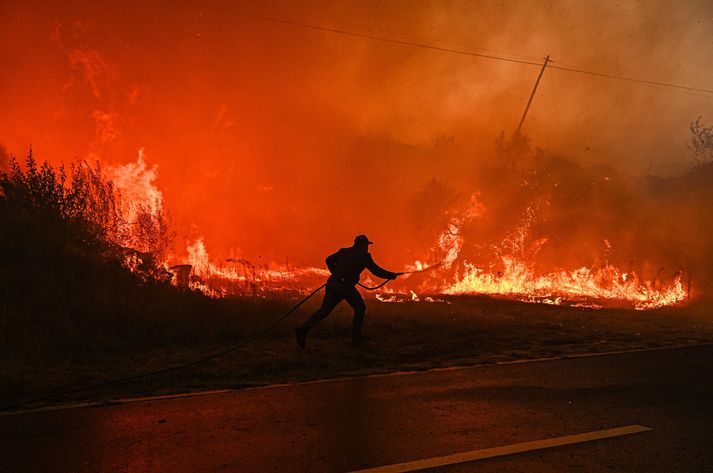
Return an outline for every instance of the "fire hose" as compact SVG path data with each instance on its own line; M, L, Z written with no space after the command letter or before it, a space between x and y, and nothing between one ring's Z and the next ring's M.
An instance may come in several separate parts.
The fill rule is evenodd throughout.
M280 325L285 319L317 293L327 286L327 282L314 290L295 305L264 330L244 340L239 344L188 363L146 372L113 379L102 382L61 391L0 407L0 411L14 410L20 407L57 398L66 395L140 379L144 379L201 365L229 354L238 350L258 339L263 337ZM377 286L371 287L358 283L360 287L371 291L379 289L392 280L387 278ZM437 264L419 270L396 273L398 275L417 273L433 269L441 264Z

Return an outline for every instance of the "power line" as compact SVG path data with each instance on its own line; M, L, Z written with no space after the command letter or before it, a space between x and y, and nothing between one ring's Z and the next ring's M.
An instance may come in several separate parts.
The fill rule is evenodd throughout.
M431 38L426 36L410 33L388 31L376 26L340 19L335 21L341 30L350 27L355 27L362 31L375 31L374 35L385 33L385 34L396 33L398 37L405 41L423 42L427 43L431 42ZM489 55L501 57L507 59L519 59L525 61L533 61L540 64L540 57L536 56L510 54L476 47L466 43L438 40L440 41L434 41L435 45L442 47L457 48L466 48L468 52L478 52L485 55ZM318 18L314 20L321 24L323 18ZM330 18L326 21L333 21Z
M628 77L608 74L574 68L554 65L550 65L549 68L572 72L619 80L631 81L637 83L667 87L688 91L701 92L709 94L713 94L713 90L696 88L674 84L655 81Z
M303 28L332 33L390 43L455 54L464 55L527 65L542 66L542 62L508 58L492 54L479 53L460 49L448 48L420 42L402 40L334 28L325 27L283 19L238 12L237 14L246 17ZM711 95L702 95L709 98L713 94L713 90L698 88L663 82L629 77L586 70L572 67L552 65L551 60L547 67L560 70L616 80L627 81L640 84L665 87L692 92L700 92Z
M244 13L239 13L239 15L257 19L320 31L333 33L356 37L409 46L438 51L478 57L530 65L541 66L540 62L507 58L495 55L480 53L458 49L454 49L423 43L412 41L401 40L367 34L333 28L324 27L287 20Z

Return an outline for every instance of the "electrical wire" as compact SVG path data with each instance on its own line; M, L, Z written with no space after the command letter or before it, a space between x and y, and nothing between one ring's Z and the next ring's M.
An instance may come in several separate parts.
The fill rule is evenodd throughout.
M708 94L713 94L713 90L697 88L675 84L629 77L609 74L591 71L570 67L554 65L549 65L547 67L554 69L607 78L617 80L628 81L636 83L665 87L694 92L702 92Z
M448 48L420 42L403 40L367 34L335 28L331 28L277 18L238 12L237 14L241 16L298 27L320 31L333 33L379 41L421 48L444 52L471 56L517 63L537 66L541 66L541 63L534 61L519 59L507 58L491 54L480 53L459 49Z
M527 65L542 66L541 62L519 59L508 58L501 56L438 46L422 42L402 40L341 29L325 27L289 20L240 12L236 13L241 16L308 29L391 43L455 54L464 55ZM676 89L691 92L697 92L708 94L703 97L713 97L713 90L693 87L659 81L636 78L593 71L573 67L556 65L549 62L547 67L564 71L623 81L627 81L644 85L649 85Z

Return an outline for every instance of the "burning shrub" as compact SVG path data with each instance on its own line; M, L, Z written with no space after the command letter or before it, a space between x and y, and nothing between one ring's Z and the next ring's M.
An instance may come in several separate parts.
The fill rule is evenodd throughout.
M122 218L122 223L113 239L115 243L125 248L132 249L139 254L159 262L165 259L174 235L163 208L163 195L154 182L158 175L157 166L148 166L144 157L144 150L140 148L136 162L120 166L109 167L106 172L119 191L119 205Z
M443 230L453 223L453 219L460 211L459 205L462 200L456 191L444 181L433 178L414 195L409 204L409 212L412 217L415 235L420 244L428 250Z
M205 311L206 299L198 294L178 292L167 281L171 275L163 267L162 251L168 246L170 233L164 214L139 206L134 218L127 218L119 191L99 166L93 167L84 162L75 163L68 174L64 166L54 167L45 162L39 166L31 152L23 164L11 157L5 172L0 172L0 331L5 337L0 347L0 358L40 354L51 356L55 352L78 353L91 349L100 350L117 340L125 340L127 333L137 334L137 339L146 342L163 323L176 324L175 319L199 306ZM184 316L185 325L190 325L189 317ZM139 248L128 247L141 242ZM33 340L32 346L27 346L27 340Z
M522 136L510 143L502 137L495 144L498 163L481 167L469 188L459 190L472 195L470 205L453 190L436 181L423 188L413 199L429 224L436 224L430 233L432 249L426 261L440 261L439 269L420 278L422 291L456 294L486 293L535 302L566 303L617 301L645 309L680 303L689 299L693 280L696 297L706 294L708 282L713 280L713 254L709 218L713 201L713 164L698 164L692 172L676 178L636 177L624 175L609 167L580 164L564 156L551 154L541 149L530 150L526 137Z
M10 157L9 171L0 173L0 216L4 258L25 259L42 255L46 259L56 259L58 254L69 252L87 257L103 257L127 263L127 255L138 255L144 264L158 265L169 245L172 234L160 204L121 202L121 194L116 190L112 181L104 175L99 165L93 168L83 161L72 164L69 178L63 165L55 168L46 162L39 166L30 150L23 170L16 158Z

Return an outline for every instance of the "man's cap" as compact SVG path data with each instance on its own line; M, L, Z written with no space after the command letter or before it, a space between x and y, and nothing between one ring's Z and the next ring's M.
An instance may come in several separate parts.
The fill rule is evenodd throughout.
M369 240L367 236L362 234L355 237L354 242L355 245L358 244L362 243L373 244L373 242Z

